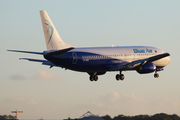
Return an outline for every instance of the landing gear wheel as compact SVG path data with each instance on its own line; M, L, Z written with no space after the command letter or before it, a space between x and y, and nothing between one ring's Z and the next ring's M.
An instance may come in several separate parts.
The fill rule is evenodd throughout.
M159 78L159 74L157 73L155 73L154 76L155 78Z
M90 75L90 79L89 77L90 81L94 81L94 75Z
M120 74L117 74L116 76L116 80L119 81L120 79Z
M123 80L124 80L125 76L122 74L120 74L120 79Z
M98 80L98 76L96 74L94 77L95 82L96 81Z
M90 75L90 78L89 76L90 81L97 81L98 80L98 76L96 75Z
M122 80L126 79L125 78L125 77L122 73L121 75L121 70L119 75L118 73L116 76L116 79L117 81Z

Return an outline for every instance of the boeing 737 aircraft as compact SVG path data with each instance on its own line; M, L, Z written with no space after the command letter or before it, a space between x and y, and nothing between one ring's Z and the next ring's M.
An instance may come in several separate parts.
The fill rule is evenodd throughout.
M89 74L91 81L98 81L98 75L102 75L109 71L119 71L119 74L116 75L116 80L124 80L125 76L122 73L122 71L135 70L139 73L143 74L155 72L154 77L157 78L159 77L158 71L162 71L166 65L170 62L169 53L166 53L159 49L154 47L144 46L137 46L105 47L95 47L77 48L71 45L66 43L62 40L53 24L46 11L40 11L41 19L45 38L47 50L43 52L22 51L18 50L7 50L9 51L27 53L43 55L46 60L33 59L29 58L19 58L22 60L27 60L36 62L40 62L44 65L48 65L51 69L54 66L81 72L85 72Z

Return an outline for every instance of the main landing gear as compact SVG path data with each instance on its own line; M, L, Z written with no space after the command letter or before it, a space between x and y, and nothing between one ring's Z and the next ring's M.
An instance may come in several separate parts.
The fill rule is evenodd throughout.
M97 81L98 80L98 76L96 75L90 75L90 81Z
M121 75L121 70L119 75L118 73L116 76L116 80L120 81L118 80L124 80L125 77L122 73Z

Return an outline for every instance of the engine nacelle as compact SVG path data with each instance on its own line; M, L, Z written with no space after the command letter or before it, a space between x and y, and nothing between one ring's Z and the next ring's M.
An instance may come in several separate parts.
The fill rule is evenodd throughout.
M138 73L142 74L151 73L155 71L156 69L156 68L155 64L151 62L152 63L147 63L143 65L138 66L136 70Z

